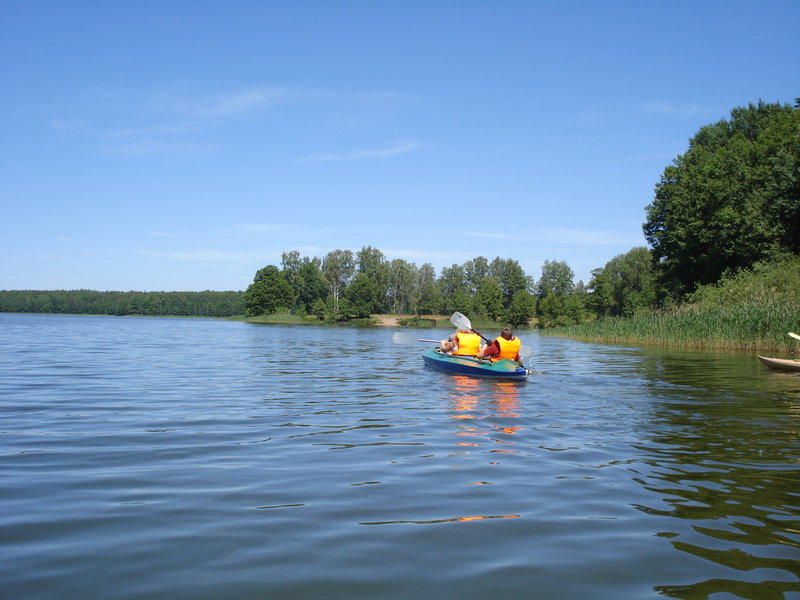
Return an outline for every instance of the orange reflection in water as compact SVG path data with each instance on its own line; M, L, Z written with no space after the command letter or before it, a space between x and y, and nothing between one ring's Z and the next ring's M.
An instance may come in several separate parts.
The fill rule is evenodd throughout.
M477 420L494 417L515 418L520 417L520 385L515 382L500 382L481 380L464 376L454 376L451 395L454 410L453 419L462 420ZM504 426L493 424L480 429L474 421L457 431L455 435L491 439L498 444L514 444L491 436L497 434L512 435L521 430L520 426ZM478 446L473 442L458 442L458 446ZM516 451L505 449L496 449L491 452L512 453Z

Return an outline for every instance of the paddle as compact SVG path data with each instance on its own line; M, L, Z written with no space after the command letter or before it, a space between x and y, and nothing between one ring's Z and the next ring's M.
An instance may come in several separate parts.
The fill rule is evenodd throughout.
M492 342L480 333L472 328L470 320L466 316L459 312L456 312L451 316L450 321L456 328L466 330L470 330L479 336L488 343Z
M417 341L423 342L427 342L439 344L441 340L423 339L418 338Z
M798 333L789 332L788 335L793 338L799 340L800 340L800 335L796 334Z

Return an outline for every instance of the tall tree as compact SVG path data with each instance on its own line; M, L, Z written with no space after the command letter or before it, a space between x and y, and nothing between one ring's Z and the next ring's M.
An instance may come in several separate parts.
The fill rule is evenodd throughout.
M519 263L513 259L502 259L498 257L491 262L491 272L497 280L503 295L503 303L504 307L508 308L515 293L526 289L528 285L528 278Z
M390 309L395 314L402 314L410 312L415 304L415 296L416 266L413 264L401 259L394 259L389 266L388 296Z
M515 326L523 326L528 324L531 318L535 317L536 309L536 298L525 290L520 290L514 294L511 304L508 310L508 320L511 325Z
M319 300L324 300L326 293L326 284L321 272L321 262L319 258L303 257L302 263L297 271L297 281L300 283L297 298L298 307L306 311L310 311L312 306Z
M690 292L699 284L715 283L726 270L739 269L783 253L800 254L800 107L760 103L732 110L731 118L704 127L690 140L689 149L666 168L656 188L654 201L647 207L647 219L643 226L645 236L652 249L663 287L675 297Z
M537 285L537 292L540 297L544 298L550 295L565 295L574 291L574 273L565 261L557 261L545 260L542 268L541 277Z
M373 296L370 312L375 313L384 312L388 306L389 266L383 253L378 249L368 246L366 246L356 253L357 273L361 273L368 277L372 282Z
M588 300L589 307L600 316L632 316L639 310L647 310L652 308L656 302L655 272L651 254L645 247L636 247L626 253L616 256L602 268L593 270L590 283L591 293Z
M327 285L333 300L333 311L338 316L340 296L349 283L353 275L355 266L352 251L336 249L328 253L323 260L322 267L322 273Z
M438 279L439 291L444 301L444 308L446 312L461 311L459 312L467 311L471 308L470 295L467 285L467 279L462 266L454 264L448 267L443 267Z
M476 293L481 280L489 274L489 262L485 257L479 256L466 262L463 267L468 290L468 294L472 295Z
M247 314L252 315L271 314L280 309L288 309L294 301L294 295L292 289L279 269L273 265L269 265L257 271L252 284L248 287L244 294L245 304Z
M425 263L417 270L416 277L415 293L416 299L416 311L417 316L424 314L432 314L437 311L438 305L438 300L436 281L436 275L434 267L429 263Z
M282 253L281 258L282 272L284 277L291 287L296 298L300 297L302 283L299 275L299 271L302 264L299 251L295 250Z
M488 316L491 320L496 320L503 315L504 311L503 298L503 293L495 277L487 276L481 280L474 298L474 304L476 309L479 313Z

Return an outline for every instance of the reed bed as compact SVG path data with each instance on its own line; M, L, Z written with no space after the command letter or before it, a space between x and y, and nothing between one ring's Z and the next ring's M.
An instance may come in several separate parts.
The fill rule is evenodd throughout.
M800 332L800 302L749 303L727 306L685 307L669 312L656 313L628 318L611 318L547 331L552 335L576 338L588 341L626 343L648 345L745 350L762 352L767 351L789 354L795 352L800 353L800 343L787 335L789 331Z

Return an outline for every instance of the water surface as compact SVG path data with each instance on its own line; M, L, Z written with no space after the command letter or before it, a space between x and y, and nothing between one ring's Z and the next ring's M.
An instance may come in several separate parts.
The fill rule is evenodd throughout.
M768 371L751 355L661 350L587 344L524 332L521 338L534 349L531 364L542 372L526 383L484 381L441 374L423 366L418 338L444 337L448 331L269 326L210 320L0 314L0 577L6 598L175 599L614 598L744 598L767 600L800 597L800 375Z

